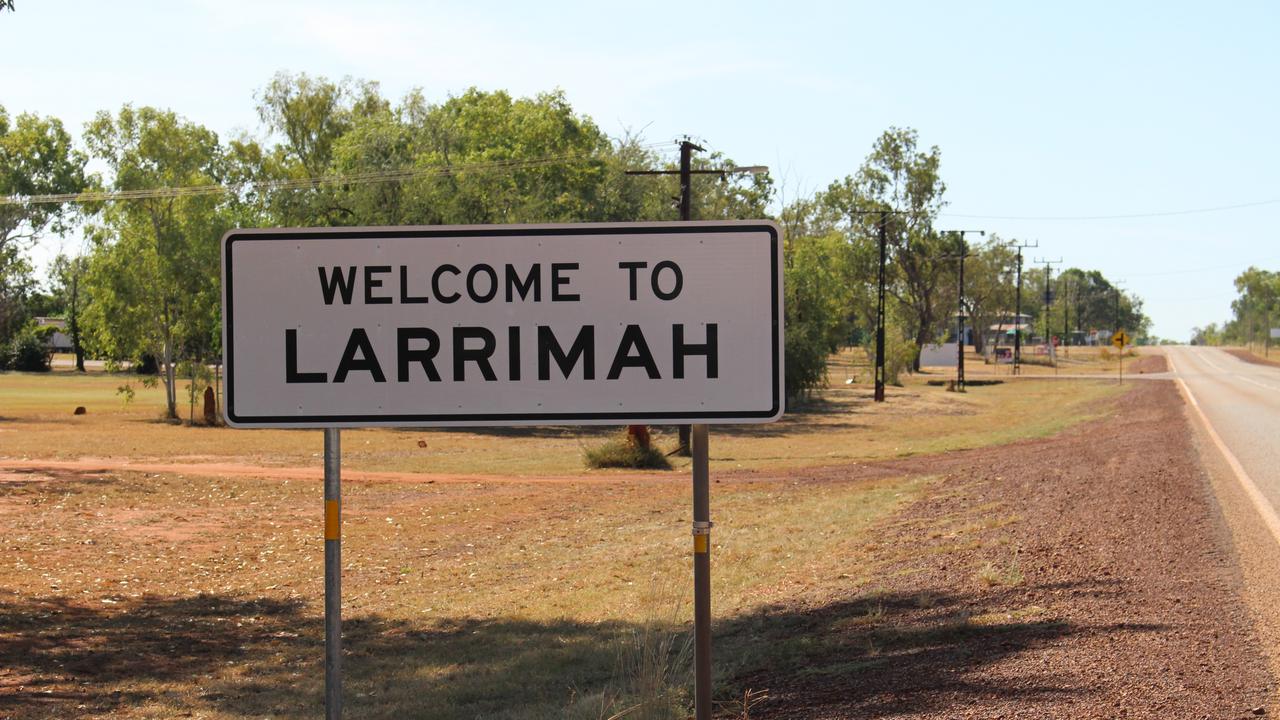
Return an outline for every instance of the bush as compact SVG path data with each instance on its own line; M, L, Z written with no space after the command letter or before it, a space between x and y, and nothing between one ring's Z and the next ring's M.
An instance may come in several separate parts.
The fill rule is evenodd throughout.
M827 361L830 351L827 339L821 328L810 325L797 324L787 328L785 347L785 389L788 405L804 399L812 390L822 386L827 378Z
M12 370L32 372L48 372L51 368L50 364L52 353L45 342L52 328L42 328L31 323L25 326L17 333L8 345L0 349L0 370Z
M602 446L584 450L584 464L589 468L633 468L670 470L671 466L665 455L652 445L644 450L632 442L624 432L620 437L608 441Z
M785 278L785 384L788 403L803 400L812 391L822 387L827 379L826 364L829 355L840 347L850 334L849 309L853 303L849 244L841 233L834 233L821 237L794 238L786 245Z
M913 366L914 362L919 350L915 343L904 338L902 330L891 318L886 326L885 339L885 384L897 386L901 385L900 375L905 371L909 372ZM866 350L874 372L875 354L875 337L871 335Z

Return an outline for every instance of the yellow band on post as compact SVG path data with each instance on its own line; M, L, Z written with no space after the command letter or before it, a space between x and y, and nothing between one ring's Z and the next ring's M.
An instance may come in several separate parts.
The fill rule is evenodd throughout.
M325 540L340 540L340 500L325 500L325 523L324 536Z
M696 554L705 554L708 552L709 544L709 534L699 534L694 536L695 542L695 546L694 550Z

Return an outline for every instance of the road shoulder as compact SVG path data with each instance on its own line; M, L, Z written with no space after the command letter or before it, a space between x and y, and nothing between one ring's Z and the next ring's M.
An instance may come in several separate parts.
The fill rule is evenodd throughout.
M1235 472L1207 431L1202 420L1189 404L1184 411L1210 494L1210 499L1218 509L1223 523L1224 539L1233 549L1238 562L1243 598L1247 605L1273 677L1280 678L1280 543L1258 512L1253 500L1245 490ZM1267 706L1272 715L1280 714L1280 693L1274 690Z
M1116 402L1107 417L1050 438L889 464L885 471L942 475L932 491L878 529L877 543L867 548L881 571L853 596L834 596L810 609L806 634L822 638L822 648L797 669L768 671L741 679L743 688L768 688L771 699L750 717L781 718L911 717L1194 718L1247 718L1274 698L1276 679L1262 646L1269 641L1256 626L1265 598L1245 600L1266 559L1237 562L1233 527L1214 497L1176 384L1165 381L1140 382Z

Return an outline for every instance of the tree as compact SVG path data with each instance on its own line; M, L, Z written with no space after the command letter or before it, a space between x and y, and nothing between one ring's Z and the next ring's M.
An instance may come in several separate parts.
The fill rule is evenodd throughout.
M591 119L575 113L562 92L544 93L531 98L514 99L505 92L483 92L473 88L440 104L427 105L420 96L408 97L402 111L413 135L413 166L423 173L407 184L409 212L427 223L499 223L615 220L623 209L610 200L621 196L608 194L607 177L619 184L622 168L608 163L612 143Z
M221 193L198 193L138 199L109 205L103 212L102 224L92 231L93 249L85 279L92 301L86 312L94 345L113 358L137 358L149 353L160 359L169 417L176 418L175 362L180 351L187 354L211 347L219 323L218 240L229 224L220 209ZM223 151L215 134L168 111L126 106L114 117L103 111L87 126L86 138L93 154L111 169L113 187L119 191L218 185L223 167Z
M38 237L47 231L62 232L70 220L65 203L28 202L30 196L73 193L83 190L86 184L84 154L73 148L71 138L58 119L23 113L11 122L9 115L0 106L0 343L7 341L27 320L26 302L35 285L25 253Z
M973 329L975 351L982 355L985 351L986 330L999 322L1001 318L1011 312L1015 301L1015 287L1009 268L1013 266L1015 253L1008 244L993 234L988 242L976 248L966 262L966 270L964 302L969 324Z
M847 219L849 230L874 240L881 216L873 211L893 211L885 216L891 255L889 292L911 311L908 332L918 346L933 342L941 328L939 321L939 289L955 264L945 259L948 249L945 241L932 227L942 205L945 186L939 175L940 151L935 145L927 153L918 149L918 135L913 129L891 128L879 137L858 173L830 185L819 201ZM913 367L919 369L918 356Z
M1098 330L1113 331L1121 328L1139 340L1145 337L1150 326L1150 320L1142 311L1143 303L1141 299L1116 287L1098 271L1081 269L1072 267L1059 274L1058 283L1060 288L1065 286L1067 290L1060 293L1061 301L1070 305L1071 323L1075 329L1086 332ZM1043 274L1039 275L1042 293ZM1042 310L1036 307L1033 312L1039 314Z
M60 253L55 259L51 268L50 276L52 293L67 321L67 329L72 341L76 371L85 372L84 360L85 356L80 319L85 302L82 290L82 282L88 267L88 258L82 255L70 257Z
M1191 345L1205 345L1214 346L1221 345L1223 340L1222 336L1222 332L1216 323L1211 323L1204 327L1193 327L1190 342Z
M258 114L267 129L282 139L269 154L263 156L260 174L265 179L292 181L300 185L270 192L267 199L279 223L286 225L356 225L353 211L334 199L338 187L315 180L331 171L336 144L349 132L357 118L387 111L387 102L380 95L377 83L354 81L348 77L336 83L322 77L313 78L305 74L292 75L282 72L275 75L258 96Z
M1232 307L1235 317L1236 339L1243 344L1249 344L1261 340L1269 345L1269 330L1273 322L1280 314L1276 312L1280 305L1280 273L1264 270L1252 266L1237 276L1234 282L1239 297L1232 302Z
M0 345L4 345L24 326L30 317L30 301L37 288L32 265L25 256L14 251L8 257L0 256Z
M785 308L787 332L785 352L786 392L789 402L801 399L810 391L822 385L826 379L826 361L829 355L840 347L849 335L849 309L852 304L852 286L848 281L854 251L841 233L835 232L822 236L789 238L784 259Z

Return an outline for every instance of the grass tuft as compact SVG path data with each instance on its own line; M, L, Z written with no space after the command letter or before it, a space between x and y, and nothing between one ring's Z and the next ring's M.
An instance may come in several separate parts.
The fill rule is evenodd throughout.
M648 594L639 605L645 616L644 620L629 631L623 639L619 659L619 673L629 706L625 716L637 720L681 720L688 717L688 704L684 679L687 675L692 658L692 633L684 630L681 622L684 606L682 595L673 587L655 579Z
M1021 585L1024 580L1024 575L1020 566L1018 549L1014 553L1008 565L998 566L991 562L987 562L977 573L977 578L980 583L987 587L1003 586L1010 587Z
M655 469L668 470L673 467L665 455L651 444L648 448L641 448L629 440L625 434L620 437L610 440L598 447L584 450L583 459L586 467L595 469L612 468Z

